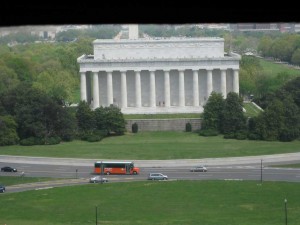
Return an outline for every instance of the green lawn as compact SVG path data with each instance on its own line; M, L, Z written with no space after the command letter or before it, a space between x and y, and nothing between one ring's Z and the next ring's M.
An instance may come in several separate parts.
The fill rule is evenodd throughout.
M296 77L296 76L300 76L300 70L299 70L292 68L291 68L286 65L282 64L277 64L273 62L268 61L260 58L260 63L263 68L264 74L272 77L277 76L278 73L286 73Z
M204 137L200 136L196 133L184 132L161 132L142 132L135 134L131 133L121 136L108 137L99 142L92 143L81 141L66 142L58 145L34 146L4 146L0 147L0 155L18 155L29 156L52 157L67 157L76 158L99 159L129 159L133 160L138 159L142 160L161 159L193 159L223 157L246 156L300 152L299 141L287 142L276 142L258 141L225 139L221 136L211 137Z
M258 115L261 111L262 110L260 110L251 102L247 103L243 103L243 107L244 107L246 111L245 114L246 117L254 117Z
M0 194L1 203L0 212L0 224L15 225L46 225L95 224L96 216L96 205L98 224L115 225L130 225L134 224L145 225L197 225L201 224L210 225L281 225L285 222L284 199L287 198L288 220L290 224L300 224L300 219L299 215L300 207L299 183L275 182L265 182L261 185L251 181L169 181L163 182L141 181L139 182L107 183L103 185L99 184L90 184L78 186L53 188L44 190Z

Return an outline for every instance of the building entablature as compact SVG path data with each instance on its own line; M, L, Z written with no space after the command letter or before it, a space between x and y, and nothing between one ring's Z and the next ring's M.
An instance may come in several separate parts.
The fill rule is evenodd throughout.
M224 38L175 38L171 39L169 38L167 39L154 39L116 40L96 40L93 42L94 46L94 60L103 59L115 59L119 60L131 58L132 59L147 59L151 58L162 59L167 58L171 59L184 58L196 58L209 57L215 58L224 56Z
M89 71L96 72L100 70L103 71L118 71L131 70L135 71L148 70L154 71L157 70L185 70L189 69L194 70L204 69L208 70L219 69L223 70L230 69L239 69L239 57L235 56L218 58L195 58L183 59L185 58L177 59L150 59L146 60L138 59L116 60L95 60L90 56L86 57L79 57L78 62L80 65L80 72L85 72Z

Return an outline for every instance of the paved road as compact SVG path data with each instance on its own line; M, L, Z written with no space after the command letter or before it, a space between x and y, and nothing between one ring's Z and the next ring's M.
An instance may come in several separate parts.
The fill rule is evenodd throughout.
M256 180L260 183L260 180L300 182L300 169L278 168L267 167L268 165L275 164L279 164L300 163L300 153L288 153L290 154L271 155L244 157L216 158L212 159L193 159L171 160L134 160L136 166L141 167L141 174L136 176L126 175L112 175L108 177L109 182L124 182L136 180L146 180L149 172L161 172L168 175L170 180ZM61 186L83 184L88 184L89 179L92 175L93 166L95 159L82 159L35 157L12 156L0 155L0 167L7 165L13 166L19 169L19 173L1 173L0 175L11 176L20 176L20 171L25 171L26 175L32 177L46 177L67 178L54 181L41 182L30 184L20 184L7 187L7 192L16 192L30 190L37 190ZM204 173L192 173L188 169L198 164L205 164L208 168L208 172Z
M192 165L204 164L209 166L224 165L237 165L260 164L262 159L265 165L277 163L288 163L292 161L300 161L300 152L295 153L280 154L268 155L255 156L239 157L217 158L190 159L164 160L132 160L128 159L128 161L134 161L136 167L173 167L175 166L180 167L189 167ZM80 166L89 166L93 165L95 161L99 160L107 160L105 159L87 159L65 158L36 157L16 156L4 155L0 155L0 163L14 163L37 164L59 165Z

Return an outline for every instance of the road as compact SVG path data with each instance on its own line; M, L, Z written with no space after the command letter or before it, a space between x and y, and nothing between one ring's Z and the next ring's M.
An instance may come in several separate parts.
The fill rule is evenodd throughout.
M123 182L141 180L147 180L147 175L151 172L160 172L168 175L169 180L257 180L258 182L267 181L279 181L300 182L300 168L275 168L270 165L288 164L295 163L300 163L300 153L285 154L261 156L221 158L207 159L200 159L164 160L135 160L135 166L139 166L142 172L138 175L113 175L107 176L110 182ZM0 172L0 176L15 176L20 177L21 172L24 171L26 176L33 177L45 177L62 178L55 181L42 182L31 184L20 184L7 187L7 192L15 192L36 189L36 190L61 186L81 184L88 184L88 180L92 176L93 166L95 160L91 159L65 159L57 158L35 157L7 156L0 156L0 167L8 165L18 169L17 173ZM209 172L190 172L189 169L194 166L202 164L206 165Z

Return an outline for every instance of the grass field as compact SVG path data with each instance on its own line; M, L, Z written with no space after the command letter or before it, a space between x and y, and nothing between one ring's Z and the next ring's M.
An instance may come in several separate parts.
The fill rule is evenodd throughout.
M246 156L299 152L300 148L299 141L287 142L276 142L258 141L225 139L221 136L209 137L204 137L200 136L196 133L184 132L141 132L136 134L131 133L121 136L115 136L106 138L99 142L93 142L93 143L81 141L66 142L58 145L34 146L6 146L0 147L0 155L17 155L30 156L53 157L67 157L76 158L99 159L128 159L133 160L138 159L142 160L161 159L193 159L223 157Z
M288 67L287 65L281 64L277 64L273 62L268 61L264 59L259 59L265 75L270 76L272 77L277 76L278 73L286 73L296 77L296 76L300 76L300 70Z
M197 225L201 224L210 225L281 225L285 222L284 199L287 198L287 202L289 224L300 224L300 219L299 215L300 207L299 183L265 182L261 185L255 182L237 181L169 181L163 182L142 181L136 182L97 184L90 184L78 186L54 188L45 190L0 194L1 205L0 210L0 224L15 225L46 225L95 224L96 216L96 205L98 224L115 225L130 225L134 224L145 225Z

